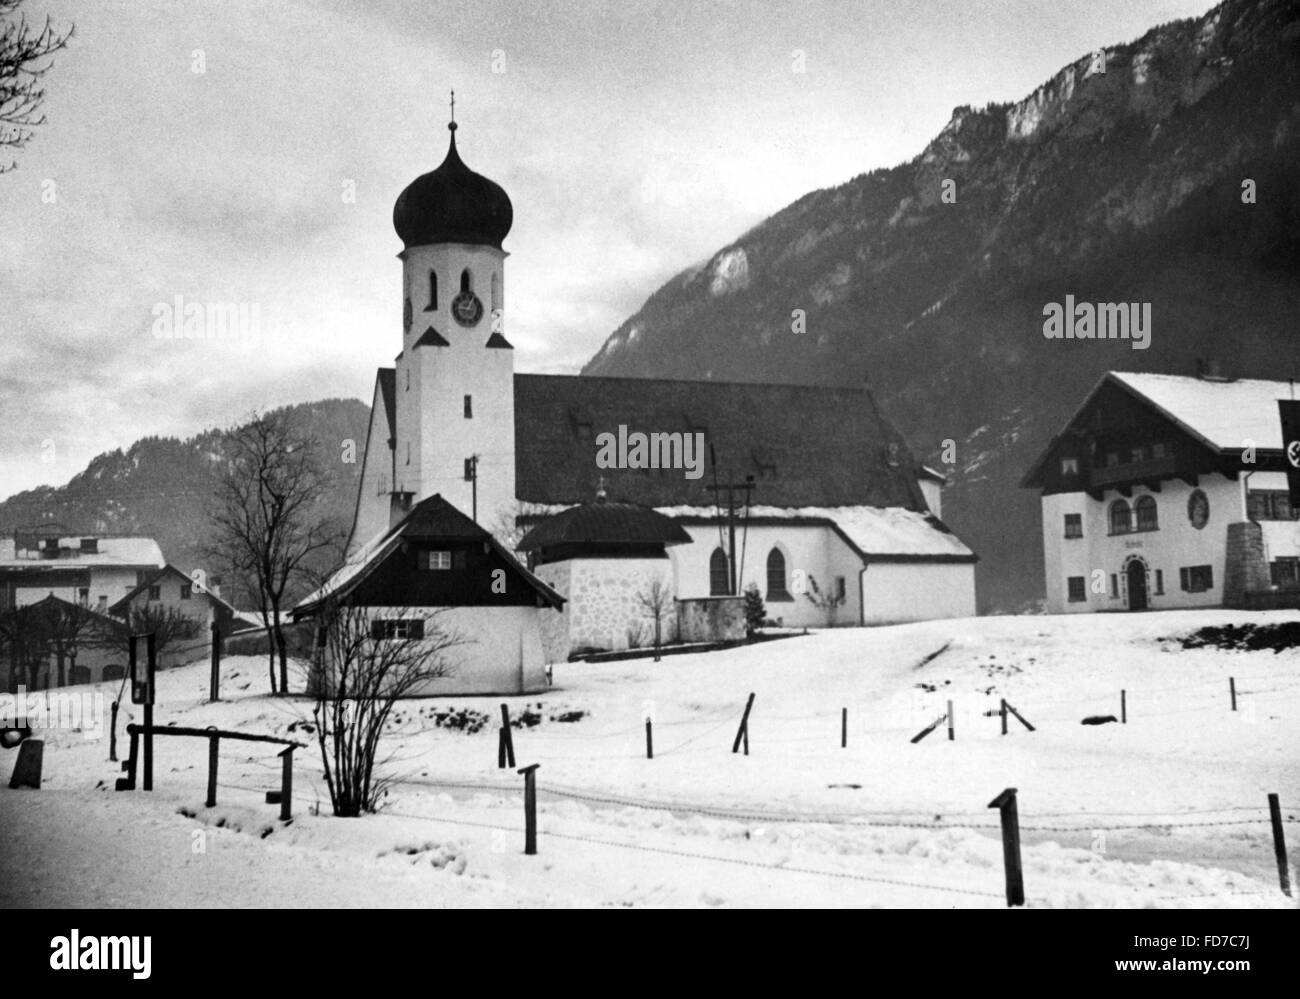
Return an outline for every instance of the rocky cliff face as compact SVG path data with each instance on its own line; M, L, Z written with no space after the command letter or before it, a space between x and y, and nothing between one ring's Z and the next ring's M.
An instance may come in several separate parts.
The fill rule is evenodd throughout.
M1102 372L1109 369L1193 373L1197 357L1219 357L1240 375L1300 374L1294 331L1300 300L1300 8L1296 0L1229 0L1203 17L1157 26L1137 41L1082 55L1016 104L956 108L950 122L914 160L802 198L661 288L611 336L584 370L586 374L842 384L866 382L916 451L938 463L946 438L957 442L944 518L983 555L979 581L983 609L1015 609L1042 592L1041 545L1037 498L1017 488L1021 475ZM1128 341L1059 341L1043 337L1043 306L1069 294L1081 301L1151 303L1154 324L1150 348L1136 351ZM807 326L795 333L798 310Z

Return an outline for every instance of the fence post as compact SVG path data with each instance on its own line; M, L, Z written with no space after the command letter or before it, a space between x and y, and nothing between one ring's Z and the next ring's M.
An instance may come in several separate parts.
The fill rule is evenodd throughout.
M216 795L218 764L219 736L215 734L209 737L209 760L207 798L204 807L211 808L216 806ZM215 725L208 727L215 730Z
M1126 725L1127 721L1126 690L1122 689L1121 692L1121 723Z
M755 698L755 694L752 691L749 695L743 714L741 722L734 741L732 750L733 754L737 753L740 749L743 740L745 751L745 755L748 755L748 730L747 726L748 720Z
M1237 711L1237 699L1235 685L1235 678L1230 676L1230 687L1231 709L1233 712Z
M1281 890L1286 896L1291 896L1290 878L1284 834L1279 800L1279 796L1275 793L1269 793L1268 799L1273 836Z
M947 700L947 728L949 741L955 741L953 704L952 700Z
M122 763L122 769L128 776L124 778L118 778L115 783L115 790L135 790L136 783L139 737L137 727L129 724L127 729L130 740L128 760Z
M1001 735L1006 736L1008 733L1007 708L1007 703L1005 699L1001 699L1000 709L1001 729Z
M847 748L847 733L848 729L847 720L847 707L842 708L841 729L841 748Z
M510 717L508 707L505 703L501 703L501 708L503 727L502 729L507 760L510 767L516 767L516 762L511 727Z
M537 854L536 837L536 794L535 773L541 764L533 764L518 770L525 778L525 855L533 855Z
M1003 845L1007 903L1008 907L1020 906L1024 904L1024 894L1016 795L1017 788L1007 788L987 806L1000 809Z
M282 759L282 782L280 819L284 821L290 820L291 816L292 781L292 767L294 746L289 745L279 754Z
M118 762L116 747L116 725L119 709L119 705L116 699L111 705L110 746L110 762Z
M210 677L210 702L220 701L219 692L220 639L220 631L218 622L214 619L211 625L211 654Z
M653 748L652 725L652 720L648 717L645 721L646 747L646 751L647 759L653 759Z
M507 765L506 754L505 730L503 727L498 729L498 769L505 769Z
M145 731L143 737L144 763L143 790L151 792L153 779L153 712L154 690L156 678L156 634L152 632L146 636L148 691L148 699L143 707Z

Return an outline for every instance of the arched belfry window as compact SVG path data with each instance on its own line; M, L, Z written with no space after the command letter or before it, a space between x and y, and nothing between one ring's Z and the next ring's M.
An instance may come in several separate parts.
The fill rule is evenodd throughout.
M462 272L460 280L460 288L461 292L466 293L472 291L472 282L470 269L466 268Z
M716 547L710 557L709 569L710 575L710 596L728 595L730 583L729 578L729 569L727 556L721 547Z
M498 274L493 273L491 279L491 309L495 311L501 309L500 280Z
M437 274L432 269L429 273L429 304L426 311L432 311L438 309L438 289Z
M784 555L779 549L774 547L768 555L766 568L767 580L767 600L789 598L786 582L786 564Z

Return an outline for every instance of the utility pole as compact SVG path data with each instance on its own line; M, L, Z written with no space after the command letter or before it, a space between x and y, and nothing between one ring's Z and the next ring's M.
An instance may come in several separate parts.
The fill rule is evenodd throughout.
M748 475L743 483L714 484L705 487L715 494L715 505L720 494L724 489L727 494L727 518L729 541L728 561L729 565L729 585L730 595L734 596L738 594L736 547L735 506L735 491L743 489L745 493L745 505L747 509L750 504L750 495L755 486L753 475Z

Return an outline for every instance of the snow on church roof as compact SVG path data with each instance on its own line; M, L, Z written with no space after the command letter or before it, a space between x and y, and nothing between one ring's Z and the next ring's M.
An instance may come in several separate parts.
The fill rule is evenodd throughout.
M1277 400L1297 398L1291 382L1250 379L1217 381L1187 376L1148 373L1110 372L1110 376L1131 390L1143 396L1192 433L1218 449L1244 447L1249 440L1258 448L1280 449L1283 445Z
M757 505L749 508L749 522L782 521L827 522L836 527L842 535L867 561L914 560L977 561L977 555L933 515L898 507L883 508L866 506L785 508ZM717 507L682 506L659 508L660 512L684 522L715 521L720 517ZM743 514L737 525L744 523Z

